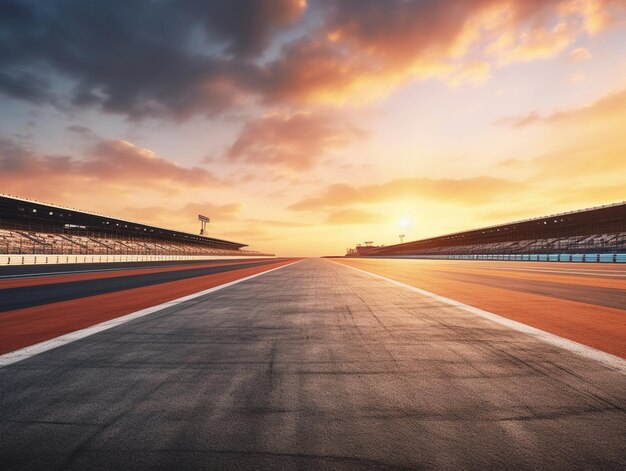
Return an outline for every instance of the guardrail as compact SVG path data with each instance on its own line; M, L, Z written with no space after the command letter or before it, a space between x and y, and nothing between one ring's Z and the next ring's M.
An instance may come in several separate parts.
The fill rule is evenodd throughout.
M372 258L400 258L423 259L465 260L489 260L512 261L535 261L558 262L581 262L604 263L626 263L626 253L618 254L504 254L460 255L407 255L371 257Z
M29 265L52 264L70 264L93 263L128 262L173 261L200 260L226 260L247 259L256 257L265 258L270 258L270 256L263 255L227 256L205 256L201 255L195 256L191 255L187 256L179 255L88 255L66 254L38 254L34 255L22 254L12 254L8 255L0 255L0 266L9 265Z

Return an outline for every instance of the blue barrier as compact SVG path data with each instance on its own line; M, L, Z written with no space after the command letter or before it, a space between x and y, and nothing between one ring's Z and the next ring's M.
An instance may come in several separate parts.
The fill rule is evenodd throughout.
M611 263L626 263L626 253L616 254L599 254L594 254L484 254L440 255L407 255L403 256L379 257L382 258L405 258L428 259L467 260L488 260L511 261L535 261L558 262L568 262Z

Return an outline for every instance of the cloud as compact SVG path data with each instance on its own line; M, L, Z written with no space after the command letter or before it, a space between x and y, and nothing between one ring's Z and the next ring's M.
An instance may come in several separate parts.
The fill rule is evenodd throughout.
M67 0L63 2L32 2L25 0L6 0L0 4L0 29L4 37L0 45L0 94L37 104L48 103L61 107L92 107L134 119L159 118L182 120L195 115L211 116L255 104L341 103L358 97L359 102L390 93L395 87L410 80L436 77L455 86L462 83L482 83L494 66L551 57L568 47L582 32L595 33L609 27L616 12L625 10L624 2L613 0L488 0L456 1L325 0L308 9L305 0L208 0L185 0L128 2L117 0L96 3Z
M582 136L575 145L565 146L555 151L535 158L531 163L540 178L545 180L566 179L577 179L575 186L580 186L580 175L584 176L588 181L601 177L607 187L611 185L611 180L619 179L623 181L623 177L626 173L626 144L614 135L610 134L600 138L607 142L599 142L598 135ZM621 192L626 195L626 191Z
M357 96L359 102L387 94L396 87L410 80L435 77L457 86L462 83L481 83L489 78L491 67L550 58L565 50L584 30L588 15L594 14L583 1L542 0L481 0L461 2L450 0L432 2L373 0L344 0L335 2L325 2L324 19L317 33L301 37L284 47L279 58L267 66L267 74L271 79L264 96L268 99L296 102L341 104ZM624 9L624 3L596 0L611 11Z
M501 66L516 62L528 62L540 59L546 59L554 56L565 50L575 39L578 33L574 23L560 22L551 28L547 28L543 26L536 26L526 31L517 34L509 32L487 47L488 52L495 57L497 63Z
M226 52L236 56L252 56L263 52L269 45L274 34L297 21L305 11L307 4L306 0L265 0L261 1L249 0L211 0L207 1L193 0L180 1L181 6L188 8L190 13L201 20L209 37L224 41L226 45Z
M125 180L136 181L140 179L145 182L165 182L195 186L199 186L207 184L215 184L220 181L208 171L198 167L183 167L173 162L159 157L151 150L138 147L126 141L120 140L99 141L91 150L90 158L84 161L74 163L75 171L80 173L98 178L114 178L118 180Z
M534 171L533 181L561 181L561 188L583 187L602 182L608 189L616 180L622 180L626 172L626 143L624 139L624 123L626 123L626 89L606 95L586 106L553 112L543 115L535 111L524 116L502 118L497 123L515 128L523 128L535 124L543 124L550 131L543 139L545 146L551 150L542 155L520 161L503 162L500 166L509 165L518 169Z
M572 9L582 9L584 16L584 27L586 32L592 36L600 32L613 27L619 22L618 17L615 12L624 6L622 0L575 0L568 2L564 2L563 10Z
M511 116L506 116L498 119L493 123L497 125L507 126L513 128L523 128L537 123L543 120L542 116L538 112L534 111L525 115Z
M210 184L220 184L219 180L205 169L194 167L183 167L158 156L151 151L121 140L101 140L89 149L85 158L78 158L66 155L43 155L28 147L4 138L0 138L0 185L5 192L36 197L42 195L49 197L61 192L78 190L92 192L99 188L111 189L122 185L127 191L131 189L150 188L167 192L176 191L182 187L199 187Z
M53 92L55 76L63 77L71 86L71 93L62 95L64 102L76 106L98 107L108 112L122 114L132 118L155 117L184 118L194 114L213 114L238 104L249 77L254 77L257 67L233 55L234 50L248 50L247 43L256 44L256 39L269 38L277 25L268 18L245 36L242 29L210 29L205 13L210 14L213 24L232 24L219 14L232 17L233 2L226 8L219 7L223 2L201 2L192 0L131 2L112 0L94 5L78 1L46 3L9 0L3 3L3 9L13 12L0 18L3 40L0 50L0 90L10 96L35 103L49 100ZM205 46L217 47L216 43L198 40L204 36L210 37L219 36L230 53L207 52ZM280 7L290 2L271 1L264 7L257 7L262 12L269 9L285 22Z
M567 110L556 111L547 115L543 115L536 111L534 111L522 116L510 116L501 118L493 123L503 125L515 128L523 128L532 125L542 123L546 124L573 123L582 120L591 120L607 122L626 116L626 89L609 94L601 98L589 105Z
M592 58L592 54L591 53L588 49L581 47L572 50L569 54L569 58L573 61L581 61L588 60Z
M325 224L341 225L377 224L381 222L383 218L379 215L368 211L357 209L345 209L330 213L325 220Z
M53 103L56 101L53 95L48 89L48 85L46 81L36 74L31 72L18 69L0 71L0 92L11 97L28 101L34 104Z
M93 130L88 127L79 125L71 125L66 127L66 130L71 133L72 133L81 138L88 141L101 140L101 139Z
M237 139L227 151L225 157L232 161L241 161L258 165L277 165L299 170L312 168L326 154L346 146L356 139L365 136L365 132L355 127L344 124L334 115L299 112L290 114L274 113L248 122Z
M458 86L464 84L474 84L479 85L484 83L491 77L491 65L486 61L473 61L463 65L448 79L448 83L453 86Z
M351 206L357 204L375 204L408 199L427 200L431 202L450 202L467 206L483 204L497 200L509 194L524 190L525 184L508 180L484 176L461 179L405 178L392 180L382 184L358 186L347 184L336 184L328 186L320 194L303 199L289 206L288 209L296 211L312 211Z

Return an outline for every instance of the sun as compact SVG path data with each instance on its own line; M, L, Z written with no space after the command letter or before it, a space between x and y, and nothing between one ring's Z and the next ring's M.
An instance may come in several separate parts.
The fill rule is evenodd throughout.
M409 228L413 225L413 223L411 219L407 217L402 217L397 223L399 227L404 229Z

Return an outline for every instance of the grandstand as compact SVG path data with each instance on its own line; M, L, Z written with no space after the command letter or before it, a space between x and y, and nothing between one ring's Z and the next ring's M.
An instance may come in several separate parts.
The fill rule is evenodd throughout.
M374 248L365 252L349 249L347 256L418 256L429 258L494 259L517 260L542 260L591 261L615 261L617 255L626 253L626 201L609 205L493 226L394 245Z
M0 254L29 254L144 255L209 256L266 256L271 255L242 249L248 245L145 224L39 202L7 195L0 195Z

